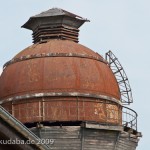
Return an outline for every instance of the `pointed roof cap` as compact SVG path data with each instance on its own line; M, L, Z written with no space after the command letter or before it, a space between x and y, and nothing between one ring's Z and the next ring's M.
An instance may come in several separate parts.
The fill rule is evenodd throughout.
M85 21L89 21L88 20L79 16L65 10L58 8L54 8L50 9L46 11L40 13L40 14L30 17L32 18L37 17L35 18L39 17L43 17L54 16L58 16L63 15L72 17L80 19Z
M30 18L22 27L28 29L33 30L33 29L32 25L36 22L35 20L42 18L49 18L50 20L50 17L63 16L67 16L73 19L74 20L76 20L77 24L76 23L76 28L78 28L85 22L89 22L89 20L85 18L83 18L79 16L74 14L62 9L58 8L54 8L50 9L39 14L31 17Z

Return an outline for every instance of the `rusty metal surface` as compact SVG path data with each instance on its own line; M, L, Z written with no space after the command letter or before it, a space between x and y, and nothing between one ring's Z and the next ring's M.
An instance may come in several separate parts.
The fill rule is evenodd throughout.
M5 68L0 78L0 99L3 99L9 97L27 94L45 92L77 92L99 94L109 96L120 99L120 94L117 82L111 70L107 65L102 62L96 60L84 58L72 57L46 57L44 58L39 58L31 59L15 63ZM102 59L100 56L89 49L79 44L70 41L56 40L52 40L47 43L43 44L36 44L24 50L15 57L15 59L25 56L38 54L45 53L75 53L84 55L90 55L97 58Z
M10 112L19 120L24 123L32 122L36 122L51 121L49 122L58 121L91 121L109 124L114 124L121 125L122 121L121 114L121 106L113 102L111 102L107 100L96 99L92 98L74 97L52 97L54 98L49 97L43 98L38 98L12 102L6 103L1 105L4 107ZM10 108L10 103L11 103L12 108Z
M50 40L49 42L41 44L35 44L27 48L15 56L15 57L12 59L16 61L10 65L6 66L0 78L0 97L1 103L5 102L7 103L1 104L14 115L18 119L24 123L27 122L52 121L66 121L85 120L110 123L115 124L121 124L121 106L119 101L120 99L120 94L118 85L116 79L108 65L102 61L96 61L99 60L104 60L101 56L86 47L71 41L63 40ZM39 93L47 93L48 95L44 95L40 97L35 97L33 96ZM64 93L79 93L76 95L72 95L68 94L63 96ZM112 98L107 100L107 103L102 103L98 101L104 100L106 102L106 98ZM54 57L46 57L46 54L53 54ZM36 58L30 60L31 56L40 56ZM23 95L27 98L23 98L18 101L17 102L17 98L21 98ZM56 93L56 95L52 96L51 97L50 93ZM27 56L28 59L23 60L24 56ZM74 56L87 56L85 57L76 57ZM96 94L102 97L95 97ZM59 57L55 56L57 53ZM71 57L65 57L67 56L73 56ZM115 102L110 100L116 100ZM65 54L63 57L62 53Z
M107 64L107 61L104 59L100 57L96 57L91 55L84 54L70 53L42 53L40 54L36 54L32 55L22 56L19 58L15 58L11 60L4 64L3 68L4 68L11 64L18 62L27 60L32 59L38 58L51 57L75 57L84 58L96 60Z
M21 52L14 57L14 58L18 58L29 55L39 54L46 53L44 54L51 53L65 53L67 54L72 53L82 55L89 55L97 58L98 59L103 59L103 57L85 46L71 41L65 40L61 40L53 39L55 40L50 40L49 42L42 44L34 44L21 51Z
M12 114L18 119L25 123L27 122L48 121L58 121L58 117L60 122L61 121L88 121L96 121L102 123L110 123L114 124L118 123L123 125L125 129L133 129L133 131L137 131L137 117L138 117L137 113L133 110L129 108L120 106L115 103L108 100L95 99L87 98L76 98L78 97L71 98L65 97L63 98L56 97L52 98L36 98L28 100L23 100L19 101L9 102L2 104L5 108L7 110ZM88 113L88 118L86 117L87 115ZM51 112L50 114L49 116L49 112ZM63 116L66 115L67 113L67 116ZM95 118L91 118L94 117L95 115ZM55 115L57 114L58 116ZM65 118L68 117L67 119Z
M47 97L67 97L65 96L70 97L78 97L93 98L101 99L110 101L116 103L120 105L122 105L121 101L120 101L117 99L109 96L94 94L87 93L73 92L50 92L48 93L39 93L29 94L16 96L7 98L8 99L4 99L0 101L0 104L2 104L13 101L22 101L23 99L27 99L25 100L30 99L36 98Z

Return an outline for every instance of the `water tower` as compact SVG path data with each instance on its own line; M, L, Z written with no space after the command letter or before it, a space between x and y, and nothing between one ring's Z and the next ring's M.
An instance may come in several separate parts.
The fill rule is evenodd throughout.
M58 8L54 8L41 13L30 18L22 27L33 31L33 42L34 44L24 49L11 60L4 65L4 69L0 79L0 102L3 107L24 124L34 133L42 139L55 139L54 145L50 145L51 149L56 149L67 150L71 149L78 150L135 150L137 146L139 138L141 135L137 130L137 114L135 111L124 106L124 104L128 104L132 103L132 95L130 85L123 68L114 54L110 51L106 54L106 58L86 47L78 43L79 27L88 20L74 14Z

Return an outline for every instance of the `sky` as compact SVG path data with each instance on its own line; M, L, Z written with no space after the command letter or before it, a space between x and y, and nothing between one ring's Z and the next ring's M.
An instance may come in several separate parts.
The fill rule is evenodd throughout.
M32 38L31 36L32 32L21 27L30 17L48 9L55 7L61 8L74 13L85 18L89 18L90 22L84 24L80 29L80 35L79 39L80 43L88 47L104 56L107 51L112 50L117 57L120 61L125 70L130 82L133 94L134 103L129 106L134 109L138 114L138 131L142 132L143 136L140 140L137 150L147 150L149 146L149 128L150 116L149 118L150 110L150 102L149 98L150 86L150 44L149 40L150 40L150 0L43 0L17 0L9 1L11 0L6 0L1 2L0 15L0 72L1 72L3 64L8 61L12 58L19 52L25 48L32 44Z

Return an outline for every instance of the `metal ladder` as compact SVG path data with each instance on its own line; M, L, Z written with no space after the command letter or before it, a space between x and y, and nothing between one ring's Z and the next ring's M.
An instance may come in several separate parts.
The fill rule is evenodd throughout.
M105 59L107 60L108 64L116 78L117 81L120 89L121 98L122 104L127 105L125 104L130 105L128 104L133 103L133 100L132 93L128 78L122 66L114 54L110 51L108 51L105 56L107 57Z

